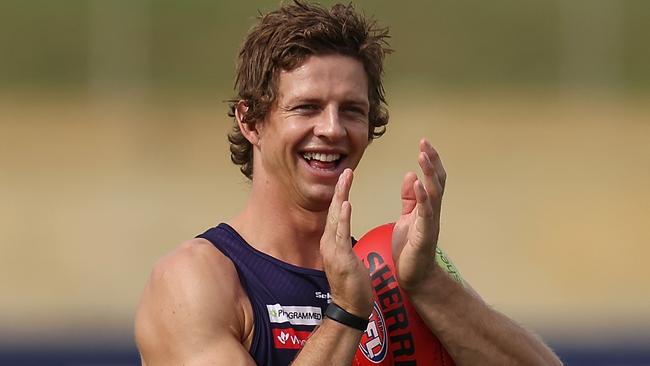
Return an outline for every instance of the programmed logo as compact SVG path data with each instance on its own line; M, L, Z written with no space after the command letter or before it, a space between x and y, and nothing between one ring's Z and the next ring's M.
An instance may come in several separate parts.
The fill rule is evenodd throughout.
M321 307L303 306L291 306L276 304L270 305L266 305L268 311L269 317L271 323L283 323L287 322L293 325L319 325L322 321Z
M383 361L386 356L388 348L388 340L387 331L382 313L376 301L374 302L373 311L369 319L369 322L365 332L362 335L362 337L358 347L368 360L374 363L379 363Z

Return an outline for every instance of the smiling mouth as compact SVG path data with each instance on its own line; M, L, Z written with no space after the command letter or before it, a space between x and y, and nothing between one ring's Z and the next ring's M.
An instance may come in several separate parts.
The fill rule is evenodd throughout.
M325 153L307 152L300 154L306 162L313 168L325 170L336 169L340 163L346 156L341 154L335 153Z

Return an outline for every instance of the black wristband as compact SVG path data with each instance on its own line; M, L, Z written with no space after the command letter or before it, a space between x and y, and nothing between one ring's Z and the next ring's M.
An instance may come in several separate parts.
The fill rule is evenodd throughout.
M339 306L332 302L326 309L325 316L331 319L340 323L358 330L365 331L369 323L369 319L364 319L348 312Z

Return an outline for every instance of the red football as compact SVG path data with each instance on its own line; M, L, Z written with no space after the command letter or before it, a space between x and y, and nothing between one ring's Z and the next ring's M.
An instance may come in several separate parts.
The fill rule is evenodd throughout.
M373 229L364 235L356 244L353 249L370 271L374 300L374 308L368 327L362 337L357 351L353 360L353 365L368 366L379 364L384 365L405 364L403 365L453 366L454 362L437 338L430 331L421 319L403 291L398 286L392 255L391 241L394 224L386 224Z

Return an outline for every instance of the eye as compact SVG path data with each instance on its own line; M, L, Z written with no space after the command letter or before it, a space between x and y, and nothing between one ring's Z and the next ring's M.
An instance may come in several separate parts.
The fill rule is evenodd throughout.
M366 117L367 113L364 108L355 105L351 105L349 106L345 106L343 109L344 112L362 116Z
M319 106L315 104L302 104L292 108L291 110L294 111L302 113L311 113L317 111L319 108Z

